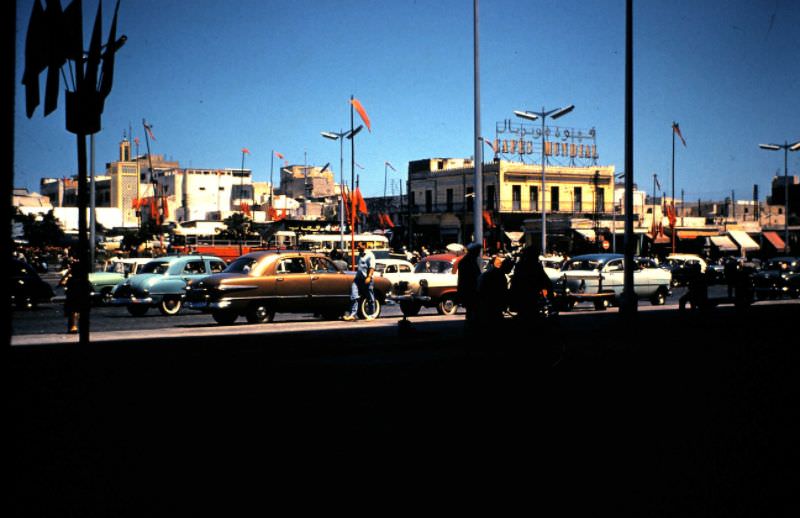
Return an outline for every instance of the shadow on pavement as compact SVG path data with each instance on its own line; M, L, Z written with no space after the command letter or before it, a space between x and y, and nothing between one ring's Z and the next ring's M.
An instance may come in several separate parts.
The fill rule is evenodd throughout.
M722 307L709 313L681 315L671 311L640 313L636 322L626 322L617 314L580 315L544 327L530 323L513 323L480 337L465 335L462 322L414 321L410 332L362 327L336 331L105 343L82 350L71 347L14 348L11 352L13 466L19 466L13 489L20 512L35 515L54 509L115 515L150 506L139 485L203 484L222 476L241 476L252 469L280 475L283 481L330 472L327 484L334 486L345 466L370 465L358 478L398 482L402 468L412 469L415 482L491 485L492 479L517 499L533 488L546 494L534 508L553 502L566 513L570 506L591 506L595 511L654 516L783 516L796 482L796 438L791 432L797 407L797 341L793 331L798 305L755 306L745 313Z

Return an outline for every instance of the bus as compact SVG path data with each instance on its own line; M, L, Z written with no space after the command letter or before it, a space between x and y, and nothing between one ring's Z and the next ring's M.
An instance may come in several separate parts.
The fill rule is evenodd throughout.
M342 236L339 234L307 234L298 238L298 244L300 248L321 252L327 254L334 250L338 250L341 248ZM389 242L385 236L376 234L355 234L355 240L356 244L363 242L368 250L372 251L376 258L387 257L390 251ZM349 256L353 236L350 234L344 234L344 250L340 250L345 256Z

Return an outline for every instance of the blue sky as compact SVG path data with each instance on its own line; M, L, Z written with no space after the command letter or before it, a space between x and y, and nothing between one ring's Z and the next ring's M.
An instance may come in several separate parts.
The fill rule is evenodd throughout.
M251 151L244 165L254 170L256 182L269 180L271 150L282 152L291 163L330 164L339 179L339 144L322 138L319 132L349 129L349 95L359 98L372 120L372 131L356 136L356 170L366 196L383 194L385 161L391 162L398 172L389 171L390 182L405 177L408 161L431 157L469 157L473 155L472 0L357 0L303 1L122 0L117 31L129 38L117 56L114 82L96 139L96 170L117 158L117 144L130 125L145 147L141 119L153 124L152 150L189 167L220 168L241 166L243 146ZM783 153L759 150L758 144L800 141L800 67L797 63L800 4L795 0L649 0L634 2L635 182L650 192L654 172L669 191L673 121L678 121L688 146L677 145L675 191L685 190L687 201L727 197L733 189L737 198L751 198L754 183L765 198L772 176L783 173ZM577 128L596 128L599 163L624 168L624 0L481 0L480 33L482 134L494 138L495 122L513 117L513 110L541 110L575 103L576 109L558 122ZM23 78L25 34L33 0L17 1L17 40L14 186L38 191L39 178L73 175L77 172L76 138L64 128L63 95L57 111L44 119L41 106L30 120L25 116ZM98 1L84 0L86 47ZM103 2L105 40L113 11L113 1ZM800 174L800 152L789 154L789 174ZM349 146L345 144L345 178L350 181Z

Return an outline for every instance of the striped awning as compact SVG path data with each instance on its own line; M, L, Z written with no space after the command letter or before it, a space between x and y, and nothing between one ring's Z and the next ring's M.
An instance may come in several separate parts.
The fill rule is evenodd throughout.
M729 230L728 234L738 245L743 251L754 250L759 250L760 247L746 232L738 230Z
M718 235L718 231L704 230L677 230L677 239L686 239L688 240L705 237L710 237Z
M766 231L762 234L767 240L776 250L781 251L785 250L785 244L783 240L776 232L772 231Z
M577 233L582 236L582 237L588 241L595 241L596 237L595 231L592 229L574 229L576 233Z
M709 238L713 246L724 252L733 251L737 251L738 247L729 237L716 235L717 236L710 236Z

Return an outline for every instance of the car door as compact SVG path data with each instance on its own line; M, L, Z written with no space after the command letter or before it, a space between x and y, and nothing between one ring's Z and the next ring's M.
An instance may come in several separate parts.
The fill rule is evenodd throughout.
M311 285L311 295L315 306L328 306L335 305L342 308L342 304L346 304L349 299L350 288L354 277L338 270L333 262L325 257L314 256L309 258Z
M602 291L613 291L618 297L622 294L624 283L624 266L623 259L612 259L605 264L602 273Z
M288 309L296 309L307 303L311 293L311 275L309 275L308 268L305 257L299 256L286 256L281 258L277 263L275 272L276 294L280 304Z

